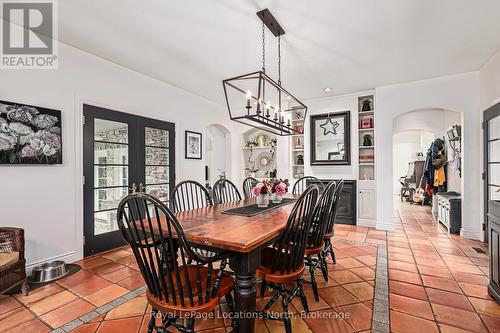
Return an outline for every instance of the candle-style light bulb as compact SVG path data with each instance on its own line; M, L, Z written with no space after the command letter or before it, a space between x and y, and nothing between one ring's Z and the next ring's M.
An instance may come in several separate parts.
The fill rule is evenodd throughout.
M248 90L246 94L247 101L246 108L248 111L251 107L250 103L251 97L251 92Z

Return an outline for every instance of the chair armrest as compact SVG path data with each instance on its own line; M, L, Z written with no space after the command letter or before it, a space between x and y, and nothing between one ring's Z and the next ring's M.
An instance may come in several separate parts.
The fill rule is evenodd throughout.
M24 229L20 228L12 227L0 227L0 252L11 252L9 251L19 252L19 259L22 260L25 258L24 253L25 242L24 235Z

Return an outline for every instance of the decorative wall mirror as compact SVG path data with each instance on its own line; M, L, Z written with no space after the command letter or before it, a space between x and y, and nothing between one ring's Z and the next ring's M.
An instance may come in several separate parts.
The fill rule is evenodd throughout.
M314 115L310 116L311 142L311 165L350 165L350 110L343 112L332 112L325 114Z

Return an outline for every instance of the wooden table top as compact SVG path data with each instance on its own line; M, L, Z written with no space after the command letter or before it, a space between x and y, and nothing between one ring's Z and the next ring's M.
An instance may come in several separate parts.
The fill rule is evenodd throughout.
M175 214L184 230L187 239L191 242L204 245L243 253L247 253L275 238L282 232L286 225L288 217L295 203L286 204L251 217L240 216L236 215L225 214L221 213L229 209L250 205L255 203L255 199L251 198L231 203L216 205L184 212L180 212Z

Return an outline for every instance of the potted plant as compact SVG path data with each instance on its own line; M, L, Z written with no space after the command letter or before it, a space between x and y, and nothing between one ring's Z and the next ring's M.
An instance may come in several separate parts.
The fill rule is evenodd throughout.
M365 134L363 137L363 146L372 146L372 136L369 134Z
M269 203L270 184L266 181L265 181L257 183L252 189L252 193L256 198L256 202L259 208L260 207L267 207Z

